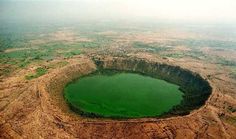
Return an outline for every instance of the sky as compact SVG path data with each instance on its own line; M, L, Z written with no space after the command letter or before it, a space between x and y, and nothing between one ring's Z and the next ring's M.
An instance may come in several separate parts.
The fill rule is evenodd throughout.
M0 20L43 20L89 20L93 19L95 20L108 19L106 20L115 19L123 19L127 20L140 19L165 20L174 21L192 21L227 22L236 23L236 0L0 0Z

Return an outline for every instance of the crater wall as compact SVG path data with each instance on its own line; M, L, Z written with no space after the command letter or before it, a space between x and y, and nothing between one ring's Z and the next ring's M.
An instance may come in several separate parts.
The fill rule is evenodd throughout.
M124 58L118 57L116 58L94 58L94 60L100 71L101 70L116 70L123 71L136 72L140 73L157 78L162 79L180 86L180 90L184 92L183 100L182 100L181 104L175 107L174 107L169 113L164 115L172 114L171 115L175 114L178 115L185 115L189 113L190 111L203 105L204 105L206 100L207 100L211 93L212 89L208 82L204 79L198 74L186 69L184 69L178 66L174 66L163 63L153 62L144 59L130 58Z
M57 72L55 72L54 76L49 76L52 78L47 79L47 92L50 92L50 96L54 98L53 99L55 103L54 105L59 105L63 110L67 111L68 107L65 107L66 103L65 99L63 98L64 88L69 82L96 71L112 70L134 72L139 73L156 78L162 79L180 86L180 90L184 93L183 99L180 104L174 107L168 112L161 115L164 117L170 117L176 115L187 115L191 111L200 107L205 104L206 101L210 95L212 91L212 89L208 82L202 77L198 74L191 71L187 69L184 69L178 66L169 65L158 61L148 61L150 60L134 57L109 57L103 57L94 57L86 62L82 64L77 64L65 67L65 68Z

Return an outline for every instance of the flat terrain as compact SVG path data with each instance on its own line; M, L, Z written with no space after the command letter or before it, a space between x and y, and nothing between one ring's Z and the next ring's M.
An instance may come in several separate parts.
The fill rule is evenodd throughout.
M0 37L0 138L115 138L206 138L236 138L236 40L235 27L230 28L222 26L216 26L206 27L194 25L158 25L154 26L136 25L117 25L109 24L105 26L97 24L95 25L81 25L65 27L55 26L46 27L42 26L29 27L29 26L17 28L11 25L1 28ZM78 76L85 74L89 74L97 69L92 60L94 56L117 57L129 57L145 59L151 61L161 62L181 67L192 71L198 73L210 82L213 89L212 93L205 105L198 109L193 111L189 115L166 118L149 118L122 120L116 120L96 118L88 118L80 116L70 110L63 97L63 85L71 81L70 76Z

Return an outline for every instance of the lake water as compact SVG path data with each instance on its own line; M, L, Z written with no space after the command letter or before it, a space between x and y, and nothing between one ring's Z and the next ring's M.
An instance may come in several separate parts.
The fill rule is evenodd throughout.
M92 113L103 117L120 118L130 118L153 117L158 116L164 113L169 111L173 106L180 104L183 94L179 89L179 86L162 80L139 74L133 73L117 73L112 75L100 74L95 74L81 78L76 81L71 83L66 86L64 94L65 98L73 107L78 109L86 113Z

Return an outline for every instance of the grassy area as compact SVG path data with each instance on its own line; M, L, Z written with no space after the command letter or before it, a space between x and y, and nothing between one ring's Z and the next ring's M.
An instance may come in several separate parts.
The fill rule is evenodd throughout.
M200 51L198 51L190 50L192 51L184 52L179 51L175 53L171 53L163 54L162 56L175 58L179 58L190 57L194 59L202 59L207 60L207 56Z
M1 52L0 55L0 63L3 64L8 64L17 65L20 67L24 67L26 66L32 62L41 60L46 61L44 60L48 61L52 60L57 57L61 57L66 58L81 54L80 46L76 45L74 45L68 46L64 44L54 43L48 43L50 44L46 44L38 46L38 48L34 48L23 50L19 50L8 52Z
M148 43L138 42L134 42L132 45L133 47L138 49L142 49L149 52L156 53L163 51L165 51L169 49L168 47L164 47L159 45L160 44L154 43Z
M229 60L221 57L217 57L217 61L216 64L219 64L223 66L235 66L236 68L236 61Z
M170 41L166 43L166 45L175 46L182 45L187 46L192 48L207 47L211 47L217 49L231 49L235 50L236 42L230 41L213 40L205 39L180 39L178 40Z
M81 51L79 50L73 50L75 51L71 51L67 53L64 53L64 58L69 58L75 56L73 55L77 55L81 54Z
M234 79L236 79L236 66L234 66L230 68L231 70L230 76Z
M168 57L177 58L181 58L185 57L185 54L181 52L182 53L179 52L177 53L172 53L163 55L163 56Z
M65 66L70 63L66 61L58 61L60 62L49 64L48 67L51 68L60 68Z
M225 116L220 116L221 119L230 124L236 126L236 117L235 116L231 117L232 116L227 116L223 115Z
M32 80L31 79L37 78L47 73L47 69L43 68L44 67L40 67L36 69L35 71L36 73L27 75L24 77L28 80Z

